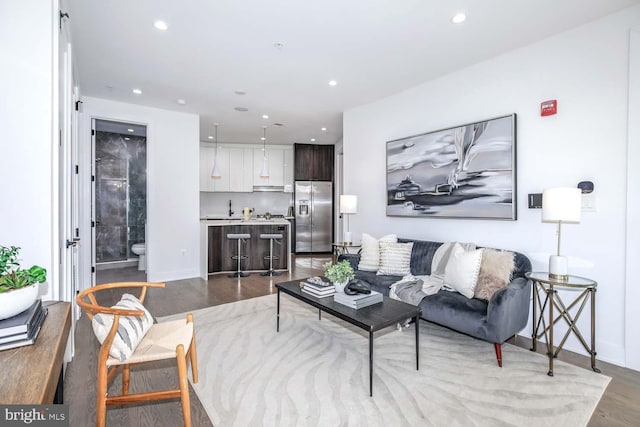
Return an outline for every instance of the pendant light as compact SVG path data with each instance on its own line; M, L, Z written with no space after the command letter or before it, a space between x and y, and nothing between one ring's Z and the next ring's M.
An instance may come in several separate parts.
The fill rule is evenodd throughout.
M211 174L211 177L215 179L219 179L222 177L221 176L217 162L218 154L218 143L217 139L218 123L214 123L215 131L215 154L214 163Z
M262 168L260 174L260 178L269 178L268 163L266 148L266 126L263 126L263 137L261 138L263 141L263 163Z

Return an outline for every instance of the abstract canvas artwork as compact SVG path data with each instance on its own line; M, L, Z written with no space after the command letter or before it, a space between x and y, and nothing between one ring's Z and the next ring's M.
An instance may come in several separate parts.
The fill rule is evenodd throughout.
M388 216L467 218L516 220L516 114L506 116L412 136L387 142L386 146L387 170L387 203L386 212Z

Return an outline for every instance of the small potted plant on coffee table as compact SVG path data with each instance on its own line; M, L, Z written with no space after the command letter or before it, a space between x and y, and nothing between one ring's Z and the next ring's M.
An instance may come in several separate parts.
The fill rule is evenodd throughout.
M21 269L18 257L20 248L15 246L6 247L0 245L0 320L16 315L29 308L37 298L39 289L38 284L46 281L46 269L35 265L28 269Z
M324 265L324 276L333 283L336 290L336 292L344 292L344 288L349 282L351 280L355 278L355 273L351 265L346 259L340 262L335 264L328 262Z

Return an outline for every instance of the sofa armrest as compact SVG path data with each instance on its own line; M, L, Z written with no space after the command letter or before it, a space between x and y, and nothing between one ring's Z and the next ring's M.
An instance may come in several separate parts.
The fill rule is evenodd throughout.
M338 257L337 262L339 262L343 260L347 260L355 271L357 271L359 262L360 260L360 254L354 254L346 253L344 254L340 254Z
M527 324L531 302L531 283L527 278L519 277L510 282L507 286L495 292L488 304L487 311L487 324L491 342L502 343L523 329Z

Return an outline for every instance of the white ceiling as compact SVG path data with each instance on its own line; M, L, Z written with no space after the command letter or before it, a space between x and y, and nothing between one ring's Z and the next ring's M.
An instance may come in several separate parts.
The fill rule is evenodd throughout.
M295 0L107 0L64 0L70 23L81 94L131 103L198 114L200 118L200 139L204 141L213 133L213 122L219 122L218 140L224 142L261 143L262 126L267 125L267 143L306 143L333 144L342 137L342 111L385 97L445 74L577 26L634 4L640 0L330 0L315 1ZM451 16L460 11L466 12L467 20L458 26L450 22ZM164 32L154 29L153 22L158 19L165 20L170 28ZM247 107L249 112L236 112L233 107ZM133 95L132 88L142 89L142 95ZM327 84L333 78L339 83L333 88ZM176 103L179 98L188 101L184 107ZM236 90L246 90L246 95L235 95ZM275 43L284 43L279 50Z

